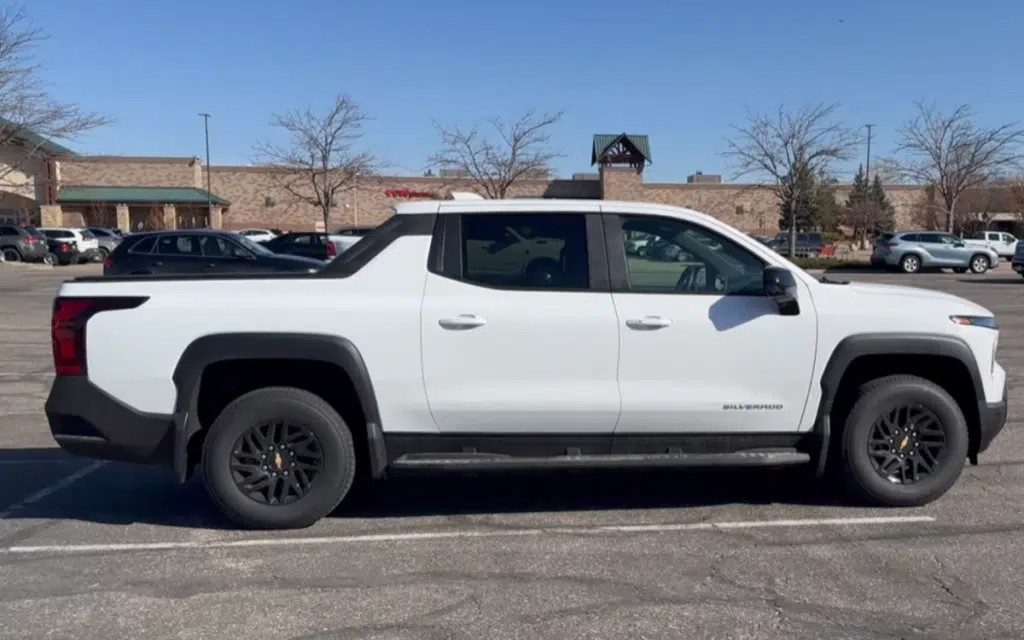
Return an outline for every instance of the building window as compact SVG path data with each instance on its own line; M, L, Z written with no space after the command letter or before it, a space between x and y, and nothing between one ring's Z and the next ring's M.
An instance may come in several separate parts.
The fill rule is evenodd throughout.
M745 214L745 209L744 205L740 204L741 205L736 205L735 210L735 212L737 216L741 216Z

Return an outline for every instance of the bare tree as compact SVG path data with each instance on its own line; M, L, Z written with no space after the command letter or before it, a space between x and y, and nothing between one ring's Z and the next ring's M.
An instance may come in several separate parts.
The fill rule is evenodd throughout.
M0 147L19 147L19 154L0 165L0 184L6 187L27 187L22 171L26 163L48 156L51 141L72 141L82 134L110 123L109 119L94 113L87 112L77 105L59 101L50 94L40 77L41 67L35 60L34 50L46 38L42 31L30 24L23 7L8 7L0 11Z
M487 198L501 199L506 197L511 187L519 180L547 176L551 160L562 156L549 148L551 126L559 122L563 112L538 114L531 110L517 120L509 122L494 118L490 123L496 132L493 139L486 137L475 127L465 131L457 127L450 129L437 125L441 140L441 149L428 159L428 166L455 171L459 178L470 183Z
M296 201L305 203L319 210L324 223L325 233L329 232L331 214L341 195L353 189L361 179L377 173L381 165L373 154L355 149L356 142L362 138L362 127L367 118L355 102L347 96L338 95L327 112L317 113L311 108L298 109L274 116L271 125L284 131L289 139L286 144L259 143L256 148L258 162L272 166L271 177L275 184Z
M947 231L953 232L961 196L969 190L1004 175L1020 166L1023 158L1024 130L1014 123L988 128L981 126L974 121L974 115L968 105L958 106L949 113L943 113L932 103L917 102L917 115L900 129L901 140L893 157L884 161L888 167L911 182L933 186L942 201L934 204L946 218Z
M734 165L736 178L753 176L766 182L765 187L770 189L780 204L793 203L790 209L790 256L795 253L797 222L797 203L809 201L814 195L805 191L814 185L815 178L829 173L832 163L850 159L859 141L856 131L834 121L834 114L839 105L811 104L790 112L780 105L777 114L752 114L746 125L733 127L737 135L727 141L728 147L724 155Z

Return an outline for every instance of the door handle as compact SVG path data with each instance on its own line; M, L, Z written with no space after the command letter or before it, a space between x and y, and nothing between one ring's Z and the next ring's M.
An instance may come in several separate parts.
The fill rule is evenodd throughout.
M217 265L217 263L207 263L205 266L209 268L215 268Z
M442 328L456 330L463 330L470 329L482 326L486 324L486 319L472 314L461 314L453 318L444 318L439 320L439 324Z
M162 261L155 261L151 263L154 266L161 266L163 265Z
M672 320L658 316L645 316L644 318L638 319L627 319L626 324L629 328L637 330L653 330L670 327Z

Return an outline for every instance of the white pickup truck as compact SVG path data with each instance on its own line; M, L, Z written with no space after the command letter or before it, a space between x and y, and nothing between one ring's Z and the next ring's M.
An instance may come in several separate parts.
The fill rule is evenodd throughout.
M401 472L644 466L806 466L816 476L835 474L860 501L887 506L919 506L942 496L1003 428L1007 415L1006 372L995 360L998 332L993 313L965 299L929 290L816 279L751 237L709 216L682 208L630 202L514 199L432 201L397 204L395 215L315 274L86 277L62 283L53 309L52 336L56 377L45 408L52 434L63 449L81 455L169 466L182 483L199 466L211 497L232 520L251 528L307 527L333 510L356 485ZM637 234L678 245L692 259L682 262L628 255L623 238Z
M995 231L982 231L974 234L969 238L964 239L965 245L986 246L997 252L1000 258L1007 259L1012 259L1016 251L1018 239L1010 233Z

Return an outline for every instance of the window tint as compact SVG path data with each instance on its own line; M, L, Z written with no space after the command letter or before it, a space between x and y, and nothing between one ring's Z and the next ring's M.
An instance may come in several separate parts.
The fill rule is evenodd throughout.
M923 243L927 243L940 244L943 242L941 234L933 233L925 233L923 234L918 234L918 241Z
M3 226L5 227L0 227L0 235L7 236L11 236L20 235L15 227Z
M1003 242L1010 243L1014 242L1016 239L1011 235L1003 232L1002 237Z
M627 249L627 263L631 290L637 292L724 295L763 295L763 272L766 264L755 255L732 241L701 226L681 220L643 216L621 216L622 227ZM643 249L635 255L630 255L628 245L642 235L646 241Z
M147 254L152 252L156 242L156 238L152 236L141 239L130 247L129 251L132 253L143 254Z
M231 258L246 257L248 254L239 246L223 238L215 236L201 236L198 240L202 255L206 257Z
M312 235L308 234L296 234L286 238L286 242L290 244L297 244L306 245L313 244L313 239Z
M87 231L97 237L110 237L114 234L106 230L98 228L89 228Z
M51 238L75 238L74 234L70 231L57 229L51 229L43 231L44 235Z
M469 282L509 288L549 288L586 290L589 286L589 274L586 227L586 217L582 214L497 214L493 215L465 215L461 217L462 229L463 279Z
M182 235L173 235L171 236L161 236L157 241L157 253L163 255L201 255L198 239L192 236Z

